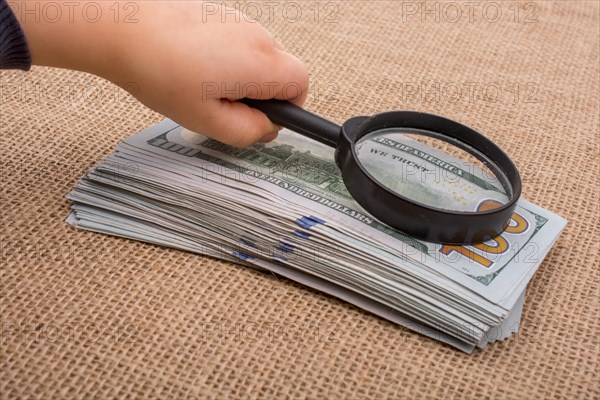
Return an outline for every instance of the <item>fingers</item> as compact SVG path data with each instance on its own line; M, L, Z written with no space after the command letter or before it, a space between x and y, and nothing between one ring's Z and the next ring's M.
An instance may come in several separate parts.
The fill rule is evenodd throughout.
M246 147L257 142L268 142L274 140L277 136L278 132L281 128L270 121L266 115L259 111L238 102L225 100L217 100L211 105L211 109L207 111L211 118L203 121L202 127L199 132L216 139L226 144L241 148Z
M276 49L276 53L278 53L279 60L274 69L275 77L275 81L281 83L281 89L274 94L274 98L291 101L297 105L302 106L307 98L308 92L309 80L307 68L302 61L293 55L282 50Z
M290 101L300 106L304 104L308 94L309 79L307 68L301 60L281 48L274 46L266 57L255 59L250 69L235 69L236 76L246 76L246 80L238 84L238 93L226 97L231 100L237 100L245 97L264 100L273 98Z
M247 89L242 97L265 100L273 98L290 101L300 106L304 105L308 92L309 79L307 69L303 62L292 54L280 49L274 48L268 58L257 65L256 81L246 84Z
M211 129L221 142L238 147L245 147L258 142L269 142L275 139L281 127L272 123L265 114L242 103L222 99L212 119ZM304 105L308 92L309 77L305 65L296 57L279 48L275 48L266 73L261 81L269 84L246 84L247 89L242 97L267 100L273 98L290 101L300 106Z
M281 126L275 125L277 131L273 133L270 133L262 137L259 141L259 142L266 143L270 142L276 139L278 135L279 131L283 128Z
M273 47L280 50L285 51L286 51L283 45L277 40L273 37L272 36L273 42Z
M290 101L300 106L304 104L308 94L309 79L307 68L300 59L284 50L274 38L268 38L268 45L263 44L259 46L255 44L253 45L261 51L251 51L246 54L241 53L239 63L220 66L217 73L222 74L223 80L219 82L212 82L209 97L227 99L233 101L244 98L248 98L264 100L273 98Z
M284 50L283 46L273 38L269 36L268 45L263 50L243 59L251 62L231 65L227 70L229 79L235 83L228 82L212 93L212 105L208 111L209 119L201 122L203 129L199 132L217 139L222 142L237 147L245 147L257 142L268 142L275 139L281 127L274 125L265 114L244 104L235 101L245 97L264 100L273 98L290 101L302 107L307 97L309 80L307 69L301 60ZM236 88L225 92L224 88ZM236 82L241 77L245 78Z

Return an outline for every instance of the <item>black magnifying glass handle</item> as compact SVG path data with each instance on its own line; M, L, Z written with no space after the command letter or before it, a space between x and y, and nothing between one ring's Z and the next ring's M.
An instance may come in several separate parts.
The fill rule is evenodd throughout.
M239 101L266 114L272 122L276 124L292 130L316 141L335 148L341 131L341 127L335 123L303 109L288 101L272 99L268 100L260 100L245 98Z

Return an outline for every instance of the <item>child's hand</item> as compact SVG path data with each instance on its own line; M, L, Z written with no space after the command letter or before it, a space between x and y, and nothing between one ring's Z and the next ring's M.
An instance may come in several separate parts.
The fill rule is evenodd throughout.
M141 1L136 3L139 10L133 18L137 23L114 22L114 10L107 9L113 2L95 2L103 7L103 18L94 24L75 17L74 23L67 20L56 23L21 21L28 40L34 64L69 68L94 73L120 85L135 87L135 95L142 103L174 120L188 129L204 134L228 144L243 147L258 141L269 141L276 137L278 129L263 113L235 101L244 97L266 99L271 98L286 99L302 105L306 97L308 86L307 70L301 61L284 50L260 24L221 8L216 4L197 1Z

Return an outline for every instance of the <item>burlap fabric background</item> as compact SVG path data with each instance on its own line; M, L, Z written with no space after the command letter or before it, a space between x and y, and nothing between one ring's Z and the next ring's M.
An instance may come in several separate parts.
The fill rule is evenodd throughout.
M462 2L463 15L457 20L451 8L423 18L411 13L418 4L388 1L320 2L318 17L314 14L315 2L296 2L304 14L298 19L290 8L275 5L272 21L264 14L262 20L283 44L307 63L313 84L307 107L341 122L354 114L369 114L390 109L412 109L441 114L477 128L502 146L516 161L523 173L525 197L569 219L569 225L529 285L520 334L468 356L340 301L269 274L188 253L72 229L63 222L70 210L65 196L81 175L126 137L162 119L101 79L73 72L34 67L31 72L1 72L2 257L1 276L1 397L70 398L145 397L278 398L599 398L598 188L599 80L599 2L567 1L520 3L517 17L514 2L497 2L493 9L476 6L472 22ZM503 14L499 22L492 22L498 6Z

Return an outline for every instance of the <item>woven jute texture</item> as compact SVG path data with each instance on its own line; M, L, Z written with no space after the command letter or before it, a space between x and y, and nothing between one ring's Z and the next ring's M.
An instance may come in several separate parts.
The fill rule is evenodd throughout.
M31 72L1 71L2 96L0 108L2 221L0 397L5 398L343 398L599 398L599 121L599 3L577 1L476 3L471 14L468 2L428 3L425 15L420 2L380 1L336 2L255 3L245 11L256 16L256 7L263 8L261 20L286 47L305 61L310 71L312 88L306 107L340 122L354 115L367 115L391 109L411 109L443 115L478 129L505 149L522 170L525 198L567 218L570 223L528 286L521 331L512 338L469 355L395 325L334 298L270 274L210 258L133 241L74 230L64 222L70 208L65 196L81 175L110 152L120 140L163 119L123 91L98 78L86 74L46 68L33 68Z

